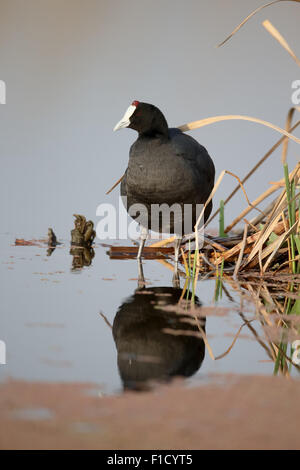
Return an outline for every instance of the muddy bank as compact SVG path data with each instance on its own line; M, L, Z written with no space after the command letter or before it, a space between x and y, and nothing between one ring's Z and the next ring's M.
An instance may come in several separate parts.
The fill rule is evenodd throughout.
M248 377L227 376L218 378L212 384L189 388L185 387L179 382L171 386L164 386L152 392L142 393L129 392L121 396L109 397L100 397L94 385L85 384L45 384L11 381L0 385L0 449L217 449L300 449L299 429L300 411L300 382L281 378L246 376Z

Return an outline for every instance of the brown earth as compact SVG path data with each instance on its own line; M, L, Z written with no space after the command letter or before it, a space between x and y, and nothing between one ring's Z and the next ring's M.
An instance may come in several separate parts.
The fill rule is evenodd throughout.
M96 387L88 384L51 384L10 381L0 385L0 449L7 449L211 449L300 449L299 423L300 419L300 381L289 379L269 377L239 376L225 376L209 385L187 388L180 382L145 393L126 393L120 396L100 397L90 392ZM34 409L37 413L34 417Z

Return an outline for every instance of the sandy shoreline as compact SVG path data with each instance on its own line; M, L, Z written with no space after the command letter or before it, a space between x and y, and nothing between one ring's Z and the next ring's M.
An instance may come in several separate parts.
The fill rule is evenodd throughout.
M249 376L244 377L231 375L224 377L213 384L187 388L178 382L170 386L164 386L151 392L143 393L127 393L120 396L99 397L90 392L96 388L93 384L51 384L10 381L0 385L0 449L207 449L300 449L299 427L300 411L300 381L281 378Z

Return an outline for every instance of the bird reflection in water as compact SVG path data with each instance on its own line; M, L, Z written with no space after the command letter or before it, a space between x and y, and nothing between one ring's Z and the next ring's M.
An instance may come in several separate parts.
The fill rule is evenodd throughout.
M175 377L189 377L196 373L203 361L205 353L205 345L193 316L188 313L182 313L182 304L180 312L166 309L167 306L176 306L180 300L182 293L181 288L167 287L152 287L154 288L139 289L120 306L114 319L113 326L113 333L118 355L118 366L124 389L143 390L150 388L152 382L166 382ZM205 332L205 318L198 318L201 327ZM196 297L194 305L201 307L200 301Z

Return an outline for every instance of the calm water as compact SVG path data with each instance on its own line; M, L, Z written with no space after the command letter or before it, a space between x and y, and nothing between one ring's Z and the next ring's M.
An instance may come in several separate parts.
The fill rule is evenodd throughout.
M0 366L0 381L9 378L33 381L71 381L96 383L103 394L117 393L123 389L123 382L128 386L133 378L159 374L162 368L169 374L190 376L189 381L198 382L211 380L212 374L221 373L254 374L272 374L273 366L261 345L257 342L249 329L245 327L230 353L220 360L212 360L202 341L189 335L192 330L197 330L176 313L162 310L161 306L177 302L181 292L172 289L172 272L157 261L145 261L143 265L147 283L144 295L137 291L137 260L110 260L105 247L97 243L92 264L81 269L72 269L74 261L70 253L69 242L57 247L51 256L47 256L47 246L14 246L15 237L11 234L3 234L0 241L2 294L0 324L0 339L5 341L7 348L7 364ZM204 307L215 307L204 314L203 323L209 343L215 356L221 355L227 350L243 321L239 312L240 299L230 285L225 285L229 295L224 293L217 306L229 309L217 310L214 302L215 280L203 280L197 285L198 304ZM254 308L250 303L244 303L243 310L245 317L251 320L254 316ZM187 334L171 335L162 331L169 328L184 330ZM259 321L255 321L251 323L261 335ZM141 363L136 362L136 356L140 356ZM118 361L116 343L119 351ZM151 351L155 352L154 360ZM181 280L182 288L185 280Z

